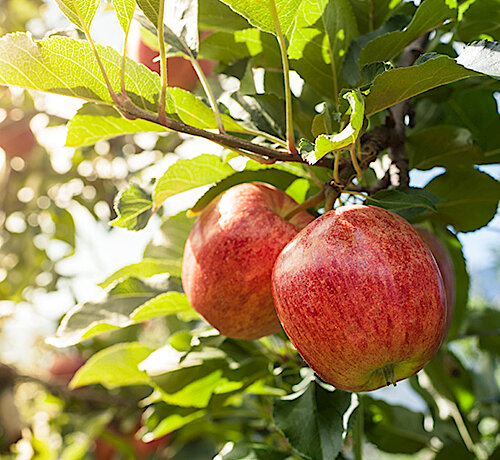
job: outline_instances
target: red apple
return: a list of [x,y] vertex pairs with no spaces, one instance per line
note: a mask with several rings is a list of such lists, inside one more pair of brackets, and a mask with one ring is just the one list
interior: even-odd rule
[[325,381],[344,391],[370,391],[411,376],[420,370],[431,358],[440,346],[445,332],[446,300],[442,279],[437,265],[429,250],[409,223],[390,211],[371,206],[358,205],[342,207],[326,213],[304,229],[285,247],[277,259],[273,272],[273,294],[278,316],[287,335],[310,367]]
[[[167,58],[167,69],[168,85],[172,87],[178,87],[190,91],[195,89],[199,81],[198,77],[194,68],[188,59],[178,56]],[[155,60],[159,55],[158,51],[153,50],[146,44],[143,41],[138,33],[137,39],[131,41],[129,48],[129,56],[136,61],[145,65],[151,70],[159,74],[160,72],[160,64],[159,60]],[[215,61],[206,60],[200,59],[200,65],[205,75],[209,76],[215,65]]]
[[7,158],[12,158],[17,156],[25,158],[32,152],[37,142],[29,124],[29,117],[25,117],[20,120],[16,121],[7,120],[0,124],[0,147],[5,151]]
[[49,369],[49,372],[52,378],[62,383],[68,384],[76,372],[85,362],[79,354],[75,353],[63,354],[56,354],[53,360]]
[[455,279],[453,263],[449,254],[443,244],[437,236],[429,230],[424,227],[418,226],[413,226],[417,231],[431,251],[436,261],[441,273],[443,279],[447,302],[447,306],[446,329],[448,329],[452,319],[455,302]]
[[283,218],[298,204],[284,192],[270,185],[262,183],[245,183],[233,187],[219,196],[205,208],[194,225],[185,245],[182,270],[182,284],[191,306],[213,326],[226,336],[243,339],[256,339],[279,331],[280,327],[273,304],[271,286],[271,274],[274,261],[286,243],[314,218],[303,210],[288,221]]

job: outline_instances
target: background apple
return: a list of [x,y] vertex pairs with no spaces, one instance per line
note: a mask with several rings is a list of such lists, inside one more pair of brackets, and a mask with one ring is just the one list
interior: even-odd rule
[[55,355],[51,364],[49,368],[49,373],[52,378],[53,379],[61,383],[68,384],[76,372],[85,362],[81,356],[77,353],[60,353]]
[[[198,84],[199,80],[195,70],[190,61],[180,56],[167,57],[167,67],[168,85],[172,87],[178,87],[190,91],[194,90]],[[149,47],[142,39],[139,30],[131,35],[128,50],[128,56],[138,62],[143,64],[151,70],[159,74],[160,72],[160,64],[159,60],[154,60],[159,56],[159,52]],[[210,75],[215,65],[215,61],[200,59],[200,65],[206,76]]]
[[25,158],[32,152],[37,142],[35,137],[30,127],[30,117],[25,116],[19,120],[15,120],[7,119],[0,123],[0,146],[5,152],[7,157],[10,158],[17,156]]
[[448,329],[452,319],[455,302],[455,279],[453,262],[448,252],[441,241],[436,235],[426,228],[421,226],[416,225],[414,227],[427,245],[431,251],[438,265],[443,279],[447,302],[447,307],[446,328]]
[[233,338],[254,339],[271,334],[280,330],[273,303],[271,288],[271,274],[274,261],[286,243],[314,218],[306,212],[300,212],[288,221],[283,218],[297,203],[284,192],[270,185],[262,183],[246,183],[232,187],[210,203],[201,214],[192,229],[185,246],[182,270],[182,284],[191,306],[223,334]]
[[306,361],[319,376],[339,389],[350,391],[370,391],[413,375],[432,357],[441,344],[445,330],[446,309],[443,283],[436,263],[429,250],[409,223],[395,214],[377,207],[359,205],[338,208],[321,216],[299,233],[283,250],[277,259],[273,273],[273,294],[278,316],[289,338]]

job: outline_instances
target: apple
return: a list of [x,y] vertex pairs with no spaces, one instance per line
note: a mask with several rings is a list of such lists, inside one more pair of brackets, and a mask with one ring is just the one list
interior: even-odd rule
[[182,285],[192,307],[214,327],[228,337],[243,339],[255,339],[280,331],[280,326],[273,304],[271,285],[271,274],[274,261],[288,241],[314,218],[303,210],[288,221],[283,218],[298,204],[284,192],[268,184],[262,183],[244,183],[232,187],[219,196],[205,208],[195,223],[185,245],[182,268]]
[[6,120],[0,124],[0,146],[5,152],[7,158],[19,157],[26,158],[33,150],[37,143],[36,139],[29,125],[30,117],[25,117],[20,120],[13,121],[11,120]]
[[[168,85],[172,87],[178,87],[192,92],[198,84],[199,80],[196,72],[190,61],[180,56],[167,57],[167,69]],[[160,64],[159,60],[154,60],[159,57],[159,52],[149,47],[142,39],[139,33],[132,35],[128,53],[129,57],[138,62],[143,64],[151,70],[159,74],[160,72]],[[209,76],[215,65],[215,61],[206,60],[200,59],[200,65],[205,75]]]
[[448,252],[441,241],[436,235],[426,228],[421,226],[415,225],[414,227],[431,251],[438,265],[444,284],[447,302],[447,306],[446,329],[448,330],[453,314],[455,302],[455,279],[453,262]]
[[446,300],[443,283],[438,267],[430,251],[412,226],[401,217],[389,211],[372,206],[359,205],[341,207],[326,213],[310,224],[288,243],[276,260],[272,276],[273,296],[278,316],[288,337],[308,364],[322,379],[340,389],[353,392],[370,391],[412,376],[422,368],[438,350],[445,334]]
[[64,354],[60,353],[55,355],[53,360],[49,368],[49,373],[52,378],[57,381],[61,383],[68,384],[76,372],[85,362],[81,356],[76,353],[72,353]]

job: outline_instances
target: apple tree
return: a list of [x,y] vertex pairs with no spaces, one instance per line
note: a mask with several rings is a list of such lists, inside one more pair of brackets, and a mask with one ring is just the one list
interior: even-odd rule
[[[22,429],[12,440],[0,429],[0,447],[9,459],[30,451],[35,458],[95,459],[286,459],[387,458],[391,453],[423,458],[500,458],[500,309],[485,301],[469,298],[469,277],[459,235],[483,228],[497,215],[500,186],[492,174],[500,159],[498,102],[500,90],[499,0],[262,0],[129,0],[106,2],[120,27],[121,51],[97,42],[92,24],[103,13],[97,0],[56,0],[71,29],[7,33],[0,40],[0,80],[6,113],[18,103],[28,119],[44,110],[30,101],[42,92],[81,99],[84,103],[69,121],[47,114],[45,124],[67,125],[66,145],[73,154],[68,168],[58,172],[49,151],[33,143],[28,158],[17,143],[11,156],[4,146],[1,249],[2,300],[27,301],[35,288],[57,291],[61,276],[55,259],[44,250],[43,240],[63,240],[66,245],[61,257],[71,256],[75,246],[75,221],[65,202],[75,200],[112,226],[135,232],[158,226],[140,261],[120,269],[100,282],[104,297],[75,305],[62,319],[56,333],[45,340],[51,347],[77,350],[84,359],[66,372],[70,378],[29,376],[10,365],[0,365],[0,388],[16,388]],[[438,351],[420,372],[390,390],[354,393],[338,389],[317,377],[282,331],[249,341],[223,335],[191,307],[181,275],[184,247],[197,218],[230,188],[252,182],[268,183],[297,201],[291,216],[307,210],[315,218],[343,205],[364,204],[388,210],[425,232],[443,275],[448,302],[447,335]],[[142,168],[129,167],[139,150],[132,136],[154,132],[159,155],[150,160],[164,166],[153,182]],[[119,175],[100,173],[103,160],[126,164]],[[180,63],[199,80],[197,85],[178,83]],[[240,300],[226,308],[226,322],[239,321]],[[389,402],[404,390],[408,404]],[[131,59],[130,49],[140,45],[144,51]],[[5,33],[21,29],[5,20]],[[365,334],[378,345],[380,338],[369,329]],[[419,187],[413,182],[423,176],[432,178]],[[241,259],[242,273],[254,270]],[[189,140],[191,151],[179,148]],[[33,24],[23,17],[26,31]]]

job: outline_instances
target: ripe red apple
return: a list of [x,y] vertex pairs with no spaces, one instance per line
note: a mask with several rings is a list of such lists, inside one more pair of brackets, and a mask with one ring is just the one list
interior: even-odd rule
[[[195,89],[199,81],[198,77],[194,68],[188,59],[178,56],[167,58],[167,68],[168,86],[173,87],[178,87],[190,91]],[[159,55],[158,51],[154,50],[144,43],[139,34],[133,34],[128,53],[130,58],[145,65],[151,70],[159,74],[160,72],[160,64],[159,60],[155,60]],[[205,75],[209,76],[215,65],[215,61],[206,60],[200,59],[200,65]]]
[[25,158],[32,152],[37,142],[29,124],[29,117],[25,117],[20,120],[13,121],[11,120],[6,120],[0,124],[0,147],[5,151],[7,158],[12,158],[17,156]]
[[272,277],[274,299],[278,316],[287,335],[310,367],[325,381],[344,391],[370,391],[411,376],[420,370],[439,348],[445,332],[446,301],[442,279],[434,258],[413,227],[405,220],[389,211],[371,206],[358,205],[337,208],[318,218],[292,239],[277,258]]
[[448,330],[453,314],[455,302],[455,279],[453,263],[449,254],[441,241],[436,235],[426,228],[421,226],[416,225],[414,227],[427,245],[431,251],[438,265],[444,284],[445,292],[446,294],[447,306],[446,329]]
[[274,308],[271,289],[271,274],[274,261],[284,246],[306,225],[314,219],[311,215],[303,211],[297,214],[288,221],[283,218],[298,204],[284,192],[270,185],[262,183],[245,183],[230,188],[209,204],[203,211],[194,225],[185,245],[182,270],[182,284],[191,306],[213,326],[226,336],[243,339],[256,339],[279,331],[280,327]]

